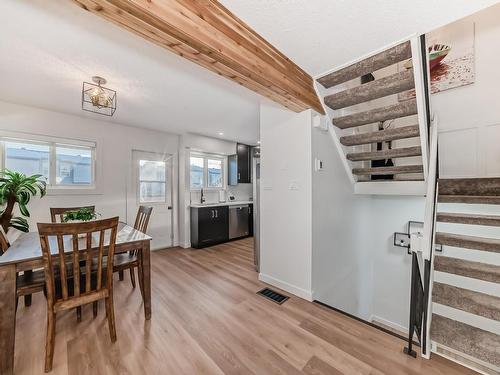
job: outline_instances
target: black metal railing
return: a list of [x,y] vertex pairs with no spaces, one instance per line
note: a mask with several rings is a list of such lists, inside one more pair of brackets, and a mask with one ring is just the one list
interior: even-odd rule
[[413,348],[413,340],[415,333],[419,342],[422,343],[422,332],[424,312],[425,296],[424,288],[421,279],[420,269],[418,262],[417,253],[413,252],[412,255],[412,269],[411,286],[410,309],[409,329],[408,338],[408,346],[404,348],[404,353],[416,358],[416,352]]

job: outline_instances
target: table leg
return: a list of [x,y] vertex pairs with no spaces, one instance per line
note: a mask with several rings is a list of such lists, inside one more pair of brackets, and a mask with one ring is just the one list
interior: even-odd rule
[[141,254],[142,260],[142,265],[143,289],[144,311],[146,320],[151,319],[151,276],[150,253],[150,241],[143,241]]
[[14,264],[10,265],[0,266],[0,374],[5,375],[11,375],[14,371],[14,355],[15,333],[16,309],[16,269]]

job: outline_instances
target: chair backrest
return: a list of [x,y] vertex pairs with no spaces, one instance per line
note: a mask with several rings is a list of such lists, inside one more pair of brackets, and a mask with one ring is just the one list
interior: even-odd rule
[[0,226],[0,255],[1,255],[7,251],[7,250],[10,246],[10,244],[2,228]]
[[76,207],[54,208],[50,208],[51,220],[52,223],[63,222],[64,214],[67,212],[72,211],[76,211],[82,209],[87,209],[93,211],[91,212],[95,212],[95,206],[84,206],[82,207]]
[[153,207],[144,206],[140,206],[138,210],[134,226],[134,229],[138,230],[146,234]]
[[[38,223],[38,229],[42,251],[46,285],[48,308],[58,310],[63,310],[104,298],[108,296],[112,288],[113,264],[118,223],[119,217],[107,219],[80,223]],[[103,281],[104,258],[108,259]],[[60,289],[60,293],[56,293],[56,282]]]

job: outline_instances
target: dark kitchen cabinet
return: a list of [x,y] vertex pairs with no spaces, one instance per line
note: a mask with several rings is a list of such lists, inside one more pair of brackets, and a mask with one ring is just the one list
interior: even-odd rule
[[237,161],[238,179],[238,183],[251,183],[251,147],[247,145],[241,144],[237,144]]
[[228,206],[217,206],[215,207],[191,207],[191,246],[195,248],[199,248],[227,241],[229,236],[228,231],[229,225],[228,221],[229,215]]
[[252,149],[251,146],[246,145],[242,144],[237,144],[237,153],[228,157],[228,185],[233,186],[239,183],[251,183],[251,153]]

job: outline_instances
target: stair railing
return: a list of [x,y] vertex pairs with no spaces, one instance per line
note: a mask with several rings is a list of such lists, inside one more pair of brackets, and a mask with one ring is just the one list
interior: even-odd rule
[[438,198],[439,178],[439,164],[438,141],[438,120],[434,119],[431,129],[431,136],[429,166],[429,181],[427,187],[426,207],[424,223],[423,244],[423,250],[422,254],[425,265],[424,277],[425,285],[423,328],[422,356],[426,358],[430,358],[430,332],[432,316],[432,296],[435,247],[436,219]]
[[437,118],[433,120],[430,130],[430,137],[429,170],[427,185],[426,203],[425,212],[423,234],[413,234],[410,239],[410,250],[412,254],[412,268],[411,287],[409,328],[408,337],[408,346],[404,348],[404,352],[409,355],[416,357],[416,353],[413,349],[413,338],[415,333],[421,345],[421,355],[428,359],[430,355],[430,327],[432,314],[431,305],[433,272],[434,250],[436,218],[437,197],[439,172],[438,161],[438,125]]

